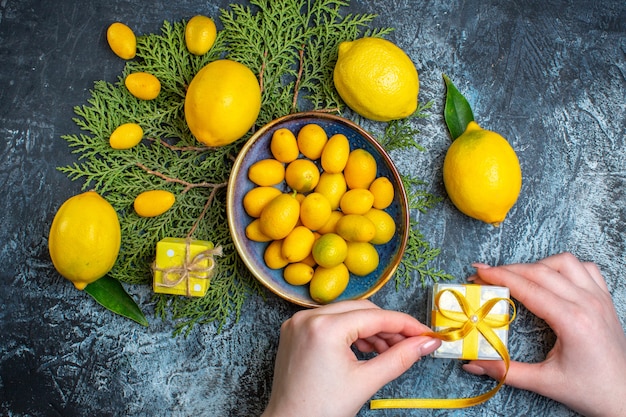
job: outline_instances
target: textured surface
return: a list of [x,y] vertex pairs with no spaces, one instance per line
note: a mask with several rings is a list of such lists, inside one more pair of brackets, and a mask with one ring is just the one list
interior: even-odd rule
[[[60,135],[75,132],[72,107],[84,103],[95,80],[115,80],[124,65],[106,49],[105,28],[115,19],[131,23],[138,33],[158,32],[164,20],[176,21],[200,13],[214,16],[230,2],[113,0],[108,2],[5,0],[0,2],[0,182],[2,222],[0,229],[0,304],[0,414],[14,416],[74,415],[227,416],[259,416],[268,397],[279,324],[297,309],[268,294],[267,301],[252,297],[245,306],[239,323],[230,323],[220,334],[211,326],[197,327],[188,338],[172,339],[170,324],[152,318],[148,330],[105,312],[54,273],[47,254],[46,237],[54,212],[65,199],[79,191],[81,183],[72,183],[54,168],[75,161]],[[453,208],[447,199],[425,214],[416,214],[422,232],[442,253],[436,265],[462,280],[470,273],[473,260],[494,264],[532,261],[565,250],[598,263],[606,277],[624,326],[626,322],[626,288],[622,283],[626,262],[626,152],[626,4],[620,0],[592,2],[582,0],[509,2],[472,0],[449,2],[371,1],[353,5],[349,10],[379,13],[374,25],[396,27],[390,38],[408,52],[420,71],[420,100],[434,102],[433,115],[420,122],[420,140],[428,151],[393,155],[401,172],[410,172],[428,181],[432,192],[445,197],[441,179],[441,164],[449,140],[442,119],[444,88],[440,73],[446,73],[467,96],[480,123],[507,136],[520,156],[524,177],[521,199],[498,230],[468,219]],[[464,374],[457,361],[425,359],[396,381],[383,388],[379,396],[430,396],[478,394],[493,385],[490,381]],[[505,387],[490,402],[467,410],[361,411],[362,416],[428,415],[445,416],[539,415],[568,416],[576,415],[560,405],[528,392]],[[512,331],[510,348],[513,359],[540,361],[555,338],[543,323],[522,309]],[[426,291],[417,283],[398,292],[389,285],[372,299],[381,306],[409,312],[424,321],[426,317]],[[144,309],[151,311],[149,288],[132,289]]]

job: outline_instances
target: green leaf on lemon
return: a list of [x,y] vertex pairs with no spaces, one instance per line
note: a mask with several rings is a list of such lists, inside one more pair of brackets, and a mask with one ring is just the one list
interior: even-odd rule
[[453,141],[460,136],[465,130],[468,124],[472,121],[474,121],[473,113],[470,105],[466,98],[464,97],[445,74],[442,74],[447,90],[444,111],[444,118]]
[[129,294],[125,290],[119,280],[113,278],[107,275],[87,285],[85,291],[89,294],[101,305],[111,311],[122,316],[130,319],[144,326],[148,327],[148,321],[139,307]]

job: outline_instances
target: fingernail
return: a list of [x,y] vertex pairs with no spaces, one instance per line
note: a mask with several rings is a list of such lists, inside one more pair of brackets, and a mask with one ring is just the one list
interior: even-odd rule
[[463,369],[468,372],[475,375],[485,375],[486,373],[485,369],[477,365],[470,363],[462,365]]
[[473,263],[472,266],[477,269],[488,269],[492,267],[488,265],[483,263]]
[[421,356],[425,356],[430,354],[436,350],[441,345],[441,341],[438,339],[430,339],[419,347]]

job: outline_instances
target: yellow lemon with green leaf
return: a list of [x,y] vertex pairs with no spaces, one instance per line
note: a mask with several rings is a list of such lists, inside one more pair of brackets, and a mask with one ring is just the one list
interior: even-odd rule
[[102,277],[110,271],[116,261],[121,243],[121,232],[120,225],[116,211],[107,201],[94,191],[89,191],[70,198],[64,202],[58,210],[51,225],[48,242],[50,256],[54,266],[59,273],[73,283],[77,289],[82,290],[90,283]]

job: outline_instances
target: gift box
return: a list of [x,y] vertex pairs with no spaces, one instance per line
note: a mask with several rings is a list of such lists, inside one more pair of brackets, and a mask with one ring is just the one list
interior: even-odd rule
[[214,248],[213,242],[180,238],[164,238],[156,244],[156,259],[152,267],[154,275],[153,288],[155,293],[161,293],[179,295],[184,295],[192,297],[201,297],[205,295],[210,283],[210,279],[214,273],[215,265],[214,256],[221,256],[221,247]]
[[[431,295],[430,308],[431,326],[435,332],[442,332],[447,333],[449,339],[455,340],[442,341],[442,345],[431,356],[438,358],[450,358],[467,360],[482,359],[503,359],[493,344],[499,345],[495,338],[499,339],[503,346],[499,346],[500,350],[507,349],[509,324],[511,320],[509,313],[509,307],[511,303],[509,289],[505,287],[470,284],[449,284],[435,283]],[[488,338],[492,339],[491,343]]]

